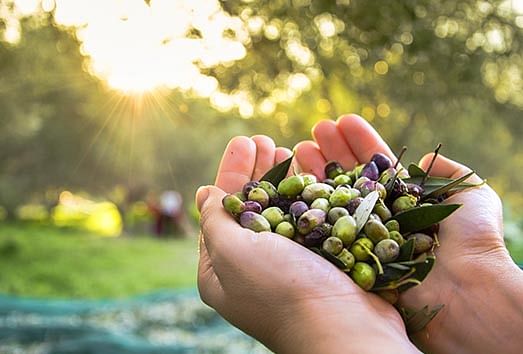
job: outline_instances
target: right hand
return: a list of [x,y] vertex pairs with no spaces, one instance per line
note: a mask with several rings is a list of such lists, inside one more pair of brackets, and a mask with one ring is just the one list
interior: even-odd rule
[[[460,352],[483,353],[493,352],[497,349],[505,353],[519,351],[522,344],[513,338],[521,338],[520,334],[523,315],[521,309],[523,290],[523,272],[517,268],[511,259],[503,241],[502,222],[502,209],[499,197],[486,183],[478,187],[459,193],[447,199],[445,203],[459,203],[464,205],[441,223],[439,235],[441,246],[435,250],[437,259],[434,268],[422,284],[407,291],[401,297],[402,305],[418,309],[426,305],[433,306],[440,304],[446,305],[425,329],[411,337],[419,347],[432,353],[450,353]],[[348,115],[336,121],[322,121],[313,128],[314,140],[300,143],[297,148],[297,159],[304,170],[318,174],[319,178],[324,178],[322,167],[329,160],[339,160],[346,169],[354,167],[355,163],[366,163],[375,152],[382,152],[394,159],[390,149],[373,128],[363,119],[354,115]],[[439,155],[431,171],[431,175],[454,178],[464,176],[471,169]],[[426,170],[433,155],[429,154],[421,159],[420,166]],[[477,183],[483,182],[476,174],[467,181]],[[350,157],[358,155],[358,159],[352,162]],[[510,334],[511,340],[503,340]],[[520,325],[515,327],[514,320]]]

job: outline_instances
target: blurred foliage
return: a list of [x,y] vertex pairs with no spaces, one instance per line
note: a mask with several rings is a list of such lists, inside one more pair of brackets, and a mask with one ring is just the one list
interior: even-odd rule
[[19,223],[2,225],[0,231],[0,293],[34,297],[89,298],[99,298],[120,297],[151,292],[158,289],[193,288],[196,282],[197,254],[195,238],[160,242],[148,237],[101,238],[94,234],[72,230]]
[[[351,0],[324,1],[294,0],[251,1],[229,0],[220,2],[225,10],[241,19],[249,34],[245,44],[248,53],[242,60],[210,68],[202,66],[201,71],[218,79],[221,92],[244,98],[238,110],[226,110],[211,96],[210,100],[195,97],[191,92],[160,90],[140,96],[126,96],[112,90],[89,73],[89,58],[80,50],[81,44],[73,29],[57,26],[51,13],[39,13],[21,20],[21,41],[16,44],[0,41],[0,187],[0,203],[12,216],[17,205],[34,201],[45,202],[50,211],[62,190],[84,191],[110,199],[123,211],[144,198],[149,192],[175,188],[181,191],[187,203],[191,203],[197,185],[212,183],[219,159],[227,141],[234,135],[263,133],[272,136],[278,144],[291,147],[300,140],[309,138],[312,125],[320,119],[333,118],[347,112],[358,112],[372,123],[397,152],[405,144],[409,149],[405,161],[416,160],[442,141],[444,154],[473,167],[495,187],[516,210],[523,205],[522,187],[523,151],[521,115],[523,107],[522,38],[523,16],[513,12],[508,1],[409,1],[394,2]],[[225,34],[234,37],[236,33],[232,30]]]

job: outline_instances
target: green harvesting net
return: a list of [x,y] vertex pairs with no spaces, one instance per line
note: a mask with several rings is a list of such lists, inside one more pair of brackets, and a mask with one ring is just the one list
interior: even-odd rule
[[231,326],[210,308],[201,303],[195,291],[165,291],[144,296],[123,300],[52,300],[30,299],[7,296],[0,296],[0,353],[51,353],[55,354],[76,353],[94,353],[98,354],[113,353],[149,353],[153,354],[204,353],[268,353],[267,349],[248,336]]

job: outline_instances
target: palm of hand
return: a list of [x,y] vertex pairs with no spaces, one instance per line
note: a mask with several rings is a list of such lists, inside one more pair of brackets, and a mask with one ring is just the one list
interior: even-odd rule
[[[461,208],[447,219],[441,223],[439,235],[441,246],[435,250],[437,260],[433,270],[422,284],[407,291],[401,296],[402,305],[418,309],[426,305],[433,306],[439,304],[448,305],[442,311],[427,327],[425,331],[415,336],[423,342],[428,339],[427,331],[431,332],[432,340],[437,340],[438,331],[445,323],[445,313],[457,292],[471,290],[482,277],[482,272],[491,274],[499,259],[509,257],[503,242],[502,227],[501,202],[495,192],[486,184],[449,197],[446,202],[464,204]],[[300,143],[297,148],[297,158],[304,170],[313,172],[323,178],[323,172],[315,166],[330,160],[338,160],[347,168],[352,168],[355,162],[346,158],[359,152],[359,162],[367,162],[374,153],[381,152],[394,159],[390,149],[371,126],[356,116],[342,117],[337,123],[330,121],[319,122],[313,130],[315,142],[309,141]],[[454,178],[463,176],[471,170],[439,155],[431,171],[431,175]],[[433,154],[429,154],[420,161],[420,167],[427,169]],[[475,183],[483,182],[478,176],[474,175],[468,181]]]
[[239,191],[247,181],[259,178],[268,169],[289,155],[290,151],[274,147],[273,141],[265,137],[255,137],[251,139],[240,137],[232,140],[225,151],[216,180],[216,188],[209,188],[206,192],[198,191],[197,204],[201,211],[202,233],[200,239],[200,257],[198,283],[202,299],[217,310],[229,321],[259,339],[270,347],[275,348],[274,339],[280,335],[274,332],[285,326],[292,328],[293,324],[288,322],[298,316],[301,320],[316,319],[321,314],[325,323],[352,318],[365,318],[365,322],[378,324],[380,330],[404,334],[404,327],[400,317],[394,308],[377,296],[364,292],[343,273],[325,260],[291,240],[270,232],[256,233],[242,228],[221,208],[221,199],[225,193]]

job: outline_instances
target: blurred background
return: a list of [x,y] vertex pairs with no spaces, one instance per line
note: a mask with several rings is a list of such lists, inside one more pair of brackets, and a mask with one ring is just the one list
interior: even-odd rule
[[199,302],[195,291],[197,217],[192,196],[199,185],[212,183],[221,153],[229,139],[236,135],[268,134],[280,145],[289,147],[308,137],[313,123],[354,111],[370,121],[396,152],[408,145],[404,162],[415,161],[442,142],[442,153],[473,167],[501,195],[505,207],[505,239],[515,260],[523,262],[523,138],[523,59],[523,0],[485,1],[410,0],[398,2],[363,0],[226,0],[0,0],[0,295],[0,353],[144,352],[157,353],[229,352],[265,352],[261,346],[229,326]]

